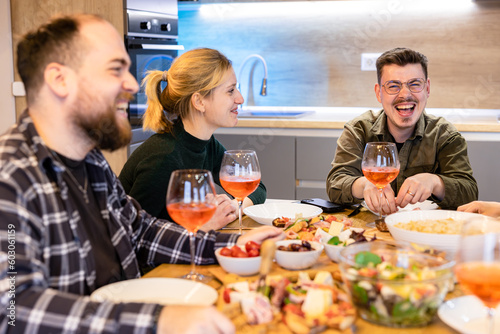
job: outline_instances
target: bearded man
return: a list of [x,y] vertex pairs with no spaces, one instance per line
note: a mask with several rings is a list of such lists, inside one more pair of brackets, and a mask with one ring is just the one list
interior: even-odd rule
[[[76,15],[57,18],[26,35],[18,46],[18,69],[26,89],[28,106],[15,125],[0,137],[0,302],[0,332],[31,333],[207,333],[233,333],[234,325],[212,307],[170,307],[152,303],[120,303],[91,301],[87,296],[100,287],[117,281],[139,278],[142,270],[164,263],[190,263],[189,234],[185,229],[174,223],[154,218],[146,213],[134,199],[128,197],[99,149],[114,150],[127,144],[132,136],[126,112],[127,104],[139,85],[129,71],[130,60],[121,37],[111,24],[99,17],[91,15]],[[254,240],[260,243],[267,238],[283,238],[283,232],[268,226],[241,236],[210,231],[197,233],[197,264],[215,263],[215,249]]]

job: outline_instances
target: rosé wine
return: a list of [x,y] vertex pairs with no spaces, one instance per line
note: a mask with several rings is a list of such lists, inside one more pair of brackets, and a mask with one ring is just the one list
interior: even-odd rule
[[388,184],[394,180],[397,176],[399,172],[399,168],[393,167],[366,167],[362,169],[362,170],[365,177],[379,189],[384,188]]
[[227,192],[233,196],[238,200],[242,200],[256,190],[260,182],[261,178],[253,176],[244,177],[230,176],[225,176],[220,178],[221,185]]
[[215,212],[216,208],[216,204],[196,203],[186,203],[179,202],[175,203],[167,204],[167,210],[172,219],[180,225],[187,229],[190,232],[195,232],[203,225],[210,220]]
[[480,299],[488,307],[494,308],[500,303],[500,263],[473,262],[459,263],[455,269],[455,273],[458,280],[462,286]]

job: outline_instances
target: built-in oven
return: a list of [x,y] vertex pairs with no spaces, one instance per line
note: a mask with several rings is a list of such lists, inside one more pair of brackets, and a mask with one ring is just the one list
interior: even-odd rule
[[[134,1],[128,0],[127,4],[125,21],[127,26],[127,32],[125,38],[126,47],[131,59],[131,72],[140,85],[149,70],[168,70],[179,51],[185,48],[178,44],[178,23],[177,0],[146,0]],[[146,109],[147,101],[143,85],[129,105],[129,118],[132,128],[132,139],[129,149],[128,155],[153,133],[142,131],[142,118]]]

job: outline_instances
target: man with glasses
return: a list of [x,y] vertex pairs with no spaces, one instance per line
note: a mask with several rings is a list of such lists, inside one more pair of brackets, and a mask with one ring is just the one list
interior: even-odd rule
[[369,142],[395,142],[398,148],[400,164],[400,171],[396,179],[388,186],[383,189],[382,214],[397,212],[397,206],[402,207],[429,199],[437,203],[441,208],[454,209],[461,205],[477,199],[478,195],[477,184],[473,176],[467,153],[466,141],[453,125],[443,118],[427,114],[425,108],[430,92],[430,82],[427,71],[427,59],[423,54],[407,48],[396,48],[383,53],[376,62],[378,83],[374,86],[376,95],[383,108],[379,113],[369,111],[347,123],[341,136],[338,141],[337,151],[327,178],[327,193],[332,202],[344,204],[359,203],[364,199],[368,207],[375,212],[379,211],[379,193],[376,187],[364,177],[361,168],[361,163],[365,146]]

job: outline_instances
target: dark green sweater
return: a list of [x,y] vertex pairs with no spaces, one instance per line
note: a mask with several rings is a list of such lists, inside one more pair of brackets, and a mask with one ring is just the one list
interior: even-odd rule
[[[213,136],[208,140],[201,140],[191,135],[185,131],[181,121],[174,123],[173,133],[159,134],[154,134],[134,151],[127,161],[119,176],[121,182],[127,194],[136,199],[147,212],[158,218],[169,219],[166,207],[166,194],[170,176],[173,171],[179,169],[205,169],[212,172],[215,184],[220,185],[219,174],[221,162],[225,148]],[[264,203],[266,196],[266,189],[262,181],[256,191],[249,196],[254,204]]]

